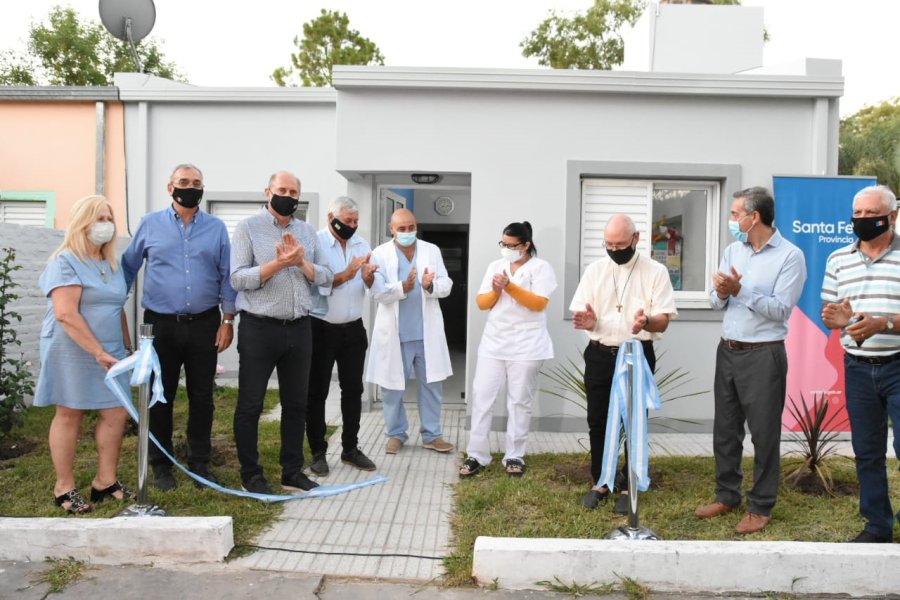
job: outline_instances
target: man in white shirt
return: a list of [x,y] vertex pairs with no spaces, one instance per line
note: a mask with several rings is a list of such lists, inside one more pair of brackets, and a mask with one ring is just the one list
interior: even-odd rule
[[[636,253],[639,235],[631,218],[621,213],[610,218],[604,230],[604,239],[607,255],[588,266],[580,281],[569,308],[574,312],[574,327],[587,331],[590,341],[584,352],[585,366],[585,379],[593,487],[582,499],[582,506],[591,510],[610,495],[610,490],[597,484],[601,475],[605,441],[604,437],[609,407],[610,394],[619,345],[631,337],[641,341],[645,358],[652,372],[655,368],[655,356],[653,344],[667,328],[670,320],[677,317],[673,288],[666,267],[645,255]],[[616,514],[627,514],[627,491],[623,491],[615,504]]]
[[[327,452],[325,406],[330,387],[333,368],[336,362],[341,393],[342,435],[342,462],[362,470],[371,471],[377,467],[358,447],[362,396],[364,389],[362,378],[368,340],[362,318],[363,302],[367,287],[364,283],[365,267],[369,265],[371,249],[367,241],[358,234],[359,210],[355,201],[347,197],[339,197],[332,204],[328,213],[326,227],[317,233],[324,258],[334,274],[334,281],[329,285],[315,285],[313,307],[311,311],[312,352],[306,425],[307,435],[313,458],[310,471],[323,477],[331,472],[325,456]],[[373,274],[371,269],[367,269],[369,287]]]

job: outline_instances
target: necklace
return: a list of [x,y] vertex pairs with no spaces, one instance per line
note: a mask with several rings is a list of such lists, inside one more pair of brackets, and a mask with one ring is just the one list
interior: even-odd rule
[[99,261],[94,259],[90,259],[95,268],[97,269],[100,274],[101,279],[103,283],[108,283],[108,277],[107,270],[99,263],[105,263],[106,261],[101,260]]
[[639,258],[640,256],[636,257],[623,286],[621,294],[619,292],[616,279],[615,270],[613,272],[614,288],[615,292],[616,304],[617,313],[622,311],[624,296],[629,282]]

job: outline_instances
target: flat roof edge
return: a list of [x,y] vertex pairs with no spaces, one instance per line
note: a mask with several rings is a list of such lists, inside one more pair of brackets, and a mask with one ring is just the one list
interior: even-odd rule
[[119,98],[125,102],[176,102],[187,103],[194,102],[217,103],[312,103],[335,104],[337,99],[336,91],[331,88],[240,88],[236,87],[214,88],[193,87],[182,89],[119,89]]
[[842,76],[827,77],[799,75],[693,74],[677,73],[535,69],[527,70],[395,68],[336,66],[334,72],[334,86],[337,91],[355,89],[467,89],[511,91],[716,95],[787,97],[818,97],[837,98],[843,95],[844,80]]
[[118,88],[111,86],[0,86],[0,101],[115,101],[119,100]]

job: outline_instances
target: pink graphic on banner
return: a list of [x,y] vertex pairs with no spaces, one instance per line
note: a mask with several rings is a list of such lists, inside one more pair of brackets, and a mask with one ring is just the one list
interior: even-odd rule
[[[844,413],[836,418],[835,423],[842,423],[846,417],[843,390],[843,351],[840,345],[838,332],[833,332],[827,337],[819,325],[806,316],[800,309],[795,308],[792,312],[788,325],[788,334],[785,343],[788,360],[787,391],[785,408],[782,419],[782,429],[789,431],[799,431],[800,427],[795,418],[788,408],[792,398],[799,408],[802,407],[801,398],[805,399],[807,406],[812,407],[813,399],[818,400],[823,397],[827,399],[829,406],[828,416],[835,412]],[[849,431],[849,423],[842,426],[830,430]]]

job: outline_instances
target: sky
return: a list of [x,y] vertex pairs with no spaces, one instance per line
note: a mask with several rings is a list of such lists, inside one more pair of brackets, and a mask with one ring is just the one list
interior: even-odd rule
[[[273,86],[269,76],[276,67],[289,65],[295,36],[302,32],[302,24],[316,17],[322,8],[348,13],[351,27],[375,42],[381,50],[387,66],[417,66],[490,68],[539,68],[536,59],[522,58],[519,43],[552,9],[565,13],[582,11],[593,3],[589,0],[256,0],[247,3],[235,0],[155,0],[157,20],[151,36],[160,41],[166,57],[178,64],[190,83],[203,86]],[[807,57],[842,59],[846,90],[839,110],[844,117],[864,107],[900,95],[900,76],[892,64],[899,48],[895,25],[900,21],[900,0],[743,0],[743,6],[763,6],[765,26],[771,38],[764,48],[764,65],[773,65]],[[98,0],[0,0],[0,49],[24,48],[30,22],[43,19],[54,4],[71,5],[82,15],[99,21]]]

